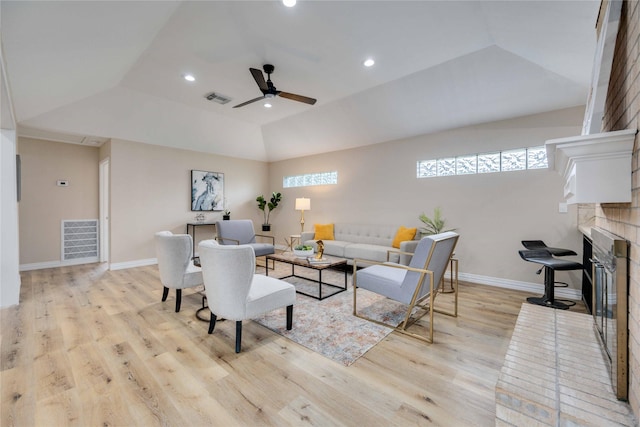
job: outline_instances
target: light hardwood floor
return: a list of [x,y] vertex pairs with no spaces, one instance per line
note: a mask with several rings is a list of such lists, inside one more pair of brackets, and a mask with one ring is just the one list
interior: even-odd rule
[[[234,322],[219,322],[213,335],[207,335],[207,323],[196,320],[194,314],[202,299],[194,290],[184,290],[181,313],[174,313],[174,291],[165,303],[161,302],[162,289],[156,265],[110,272],[98,264],[22,272],[21,305],[1,310],[0,383],[2,401],[0,425],[5,426],[250,426],[267,425],[362,426],[393,425],[494,426],[495,407],[494,388],[520,307],[528,294],[499,288],[460,283],[460,317],[452,318],[436,314],[435,344],[427,344],[394,332],[349,367],[344,367],[247,320],[243,327],[243,353],[234,354]],[[441,302],[450,296],[440,295]]]

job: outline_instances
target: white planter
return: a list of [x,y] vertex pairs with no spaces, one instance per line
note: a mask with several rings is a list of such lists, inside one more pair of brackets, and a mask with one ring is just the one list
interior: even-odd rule
[[298,250],[294,249],[293,252],[296,257],[301,258],[306,258],[314,255],[314,251],[313,249],[307,250]]

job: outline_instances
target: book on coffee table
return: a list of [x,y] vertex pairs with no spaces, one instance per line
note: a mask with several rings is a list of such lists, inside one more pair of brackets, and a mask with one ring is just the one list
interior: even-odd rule
[[308,257],[307,259],[310,264],[330,264],[331,262],[332,261],[327,258],[323,258],[317,259],[313,257]]

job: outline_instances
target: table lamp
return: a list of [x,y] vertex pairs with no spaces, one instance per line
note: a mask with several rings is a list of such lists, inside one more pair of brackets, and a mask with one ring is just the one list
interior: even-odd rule
[[301,212],[301,221],[300,219],[301,227],[301,235],[304,231],[304,211],[306,210],[310,210],[310,199],[308,198],[296,198],[295,205],[295,210],[300,210]]

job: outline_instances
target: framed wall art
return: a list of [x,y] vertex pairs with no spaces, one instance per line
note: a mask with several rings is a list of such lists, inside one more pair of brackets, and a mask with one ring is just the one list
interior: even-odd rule
[[225,198],[224,193],[224,173],[195,170],[191,170],[191,211],[223,211]]

